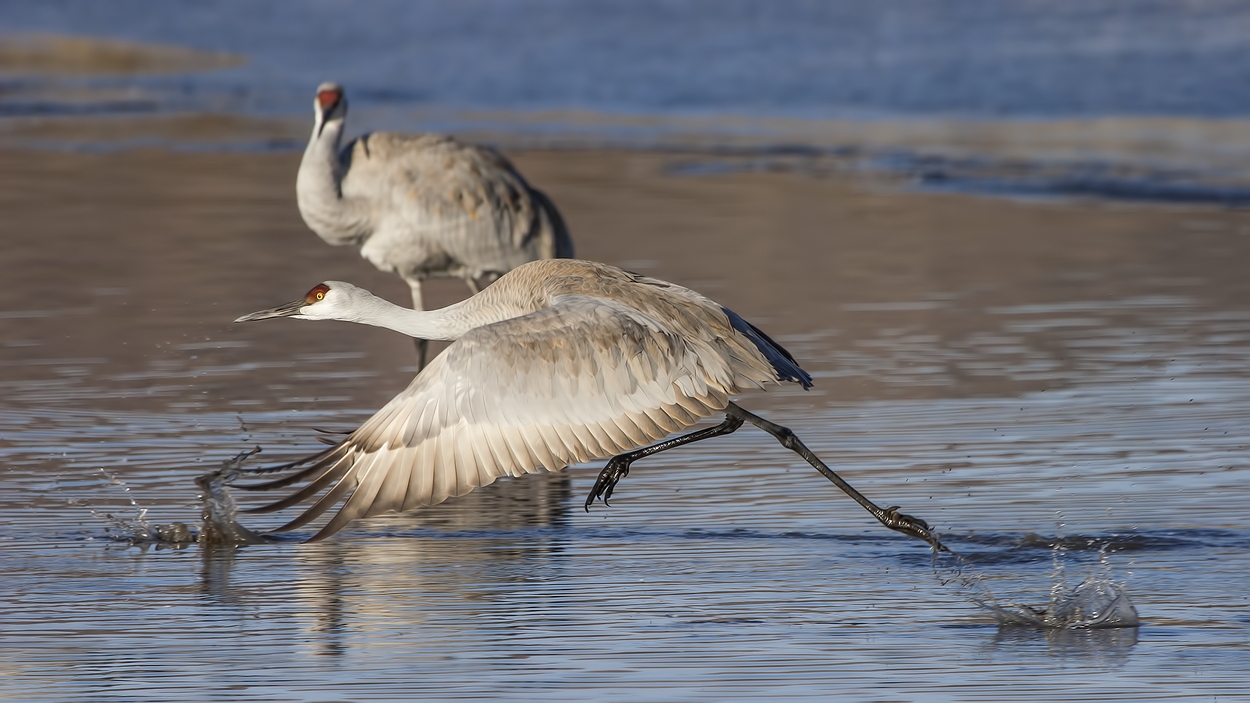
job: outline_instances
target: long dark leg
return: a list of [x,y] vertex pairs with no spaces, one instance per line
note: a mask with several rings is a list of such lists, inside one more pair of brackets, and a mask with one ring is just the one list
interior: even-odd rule
[[[417,311],[423,311],[423,300],[421,288],[421,280],[417,278],[409,278],[405,277],[406,282],[409,284],[413,300],[413,309]],[[413,339],[417,356],[417,371],[420,372],[425,366],[427,361],[429,341],[424,339]]]
[[884,525],[889,528],[926,541],[936,550],[950,552],[934,535],[925,521],[899,512],[897,506],[882,509],[859,492],[829,468],[804,445],[791,430],[764,419],[745,410],[731,402],[726,410],[727,418],[737,418],[739,423],[745,420],[771,434],[785,447],[797,453],[829,480],[866,509]]
[[427,361],[429,341],[424,339],[413,339],[416,350],[417,358],[417,372],[421,371],[425,366]]
[[651,446],[617,455],[611,458],[599,475],[585,502],[584,506],[587,512],[595,500],[601,497],[606,505],[612,494],[616,483],[626,476],[633,461],[653,454],[686,444],[734,432],[743,424],[743,418],[727,414],[725,421],[714,427],[689,433]]

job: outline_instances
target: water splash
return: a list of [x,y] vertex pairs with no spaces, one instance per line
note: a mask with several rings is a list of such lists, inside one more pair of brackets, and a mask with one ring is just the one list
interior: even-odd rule
[[[137,545],[162,545],[180,547],[196,542],[196,532],[183,522],[175,522],[167,524],[154,524],[147,519],[148,509],[140,505],[133,495],[129,486],[122,479],[100,468],[99,473],[106,479],[109,485],[120,489],[133,512],[128,516],[109,511],[102,511],[90,506],[86,506],[96,518],[106,522],[105,532],[114,541]],[[85,505],[80,499],[71,499],[67,502],[72,505]]]
[[1063,556],[1066,550],[1062,539],[1052,542],[1052,569],[1049,599],[1045,605],[1037,606],[996,596],[990,587],[986,575],[974,568],[968,558],[952,553],[934,553],[933,566],[935,573],[944,584],[956,583],[970,600],[993,615],[1001,626],[1039,628],[1050,630],[1067,630],[1134,627],[1140,626],[1140,619],[1124,585],[1114,580],[1104,544],[1099,549],[1100,567],[1096,573],[1086,574],[1078,585],[1068,588]]
[[160,524],[149,521],[148,510],[136,500],[129,485],[115,475],[100,468],[100,473],[110,485],[120,489],[133,513],[126,515],[96,509],[77,499],[70,499],[70,505],[85,505],[96,518],[106,523],[105,532],[114,541],[132,545],[182,548],[193,544],[239,546],[267,541],[266,536],[253,532],[236,521],[237,505],[227,487],[240,475],[239,467],[246,459],[260,451],[259,447],[224,461],[219,469],[197,477],[194,482],[201,490],[201,524],[198,529],[181,522]]
[[210,544],[239,546],[267,541],[266,537],[250,530],[236,521],[237,505],[228,487],[240,474],[239,468],[244,461],[262,450],[258,447],[250,451],[242,452],[223,463],[221,469],[199,476],[194,480],[201,489],[202,527],[197,541],[202,545]]

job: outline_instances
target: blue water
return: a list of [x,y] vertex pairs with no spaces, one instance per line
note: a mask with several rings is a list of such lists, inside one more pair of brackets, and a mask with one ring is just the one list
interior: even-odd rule
[[[367,109],[581,110],[619,114],[784,116],[810,118],[933,116],[1039,118],[1139,115],[1241,117],[1250,113],[1250,4],[1215,0],[1185,2],[1104,0],[1022,1],[968,0],[802,1],[639,1],[528,0],[296,2],[110,0],[8,0],[0,6],[0,33],[49,32],[178,45],[244,55],[248,63],[240,68],[171,77],[94,79],[93,85],[143,86],[144,98],[119,105],[119,110],[200,110],[305,115],[313,86],[330,78],[348,85],[354,105]],[[7,113],[21,113],[22,105],[8,104]]]

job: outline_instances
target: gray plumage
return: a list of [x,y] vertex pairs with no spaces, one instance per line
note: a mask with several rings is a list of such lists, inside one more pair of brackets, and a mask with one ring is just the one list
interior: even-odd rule
[[340,444],[317,455],[276,469],[298,469],[294,474],[253,488],[280,488],[308,479],[302,490],[259,510],[277,510],[316,498],[314,505],[279,531],[303,526],[342,502],[343,506],[313,539],[325,538],[356,518],[439,503],[505,476],[560,469],[571,463],[613,456],[648,444],[726,410],[733,394],[788,379],[810,387],[811,379],[782,348],[737,315],[692,290],[602,264],[570,259],[523,264],[471,298],[440,310],[425,312],[402,309],[350,284],[329,281],[311,290],[304,300],[245,316],[239,322],[279,316],[345,320],[385,327],[419,338],[456,340],[416,376],[412,384]]
[[361,255],[381,270],[396,273],[410,285],[415,309],[423,309],[421,282],[430,277],[461,277],[475,294],[480,280],[490,281],[528,261],[573,257],[573,244],[561,216],[549,198],[529,184],[505,157],[490,148],[462,143],[450,137],[430,134],[414,135],[382,132],[365,135],[342,145],[347,103],[341,87],[327,82],[318,88],[314,129],[300,166],[296,186],[299,210],[306,224],[329,244],[360,246]]

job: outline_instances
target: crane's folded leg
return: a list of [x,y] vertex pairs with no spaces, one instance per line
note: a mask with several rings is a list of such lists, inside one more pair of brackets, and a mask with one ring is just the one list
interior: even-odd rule
[[[413,301],[413,310],[419,311],[423,311],[423,300],[421,288],[421,280],[416,278],[409,278],[405,277],[406,282],[409,284]],[[418,373],[426,366],[427,361],[429,341],[424,339],[413,338],[417,356],[417,364],[416,368]]]
[[882,509],[863,495],[828,467],[805,446],[792,431],[747,411],[731,402],[726,409],[726,420],[718,426],[694,432],[648,447],[612,457],[600,473],[585,503],[587,511],[596,498],[602,497],[606,504],[617,482],[628,474],[629,465],[637,459],[682,445],[730,433],[736,430],[745,422],[749,422],[772,435],[784,446],[800,455],[823,475],[868,511],[886,527],[925,541],[938,551],[949,551],[932,532],[925,521],[899,512],[897,506]]
[[617,483],[628,474],[629,468],[633,461],[675,447],[709,438],[731,433],[743,425],[743,418],[727,415],[726,420],[715,427],[704,429],[661,442],[655,445],[613,456],[599,475],[583,506],[588,513],[591,506],[598,497],[607,505]]
[[413,339],[417,356],[417,371],[420,372],[425,366],[427,361],[429,341],[424,339]]

